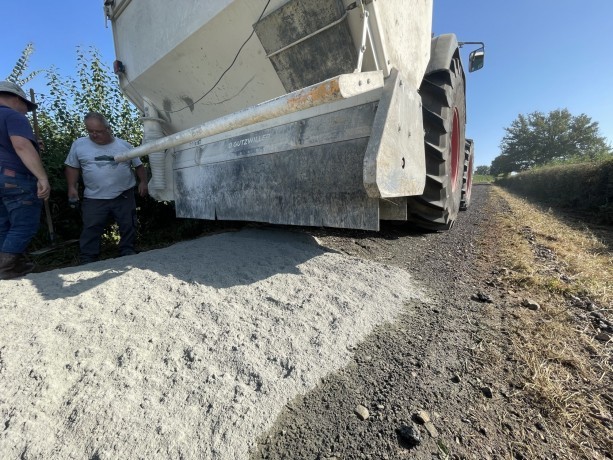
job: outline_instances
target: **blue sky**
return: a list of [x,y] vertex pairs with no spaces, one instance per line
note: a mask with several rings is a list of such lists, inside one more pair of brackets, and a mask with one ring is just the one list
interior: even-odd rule
[[[610,34],[613,9],[613,0],[517,0],[508,2],[492,0],[434,0],[434,34],[455,32],[460,41],[482,41],[486,43],[486,65],[482,70],[468,75],[467,88],[468,118],[467,135],[475,140],[476,165],[489,164],[499,153],[499,146],[505,130],[519,114],[567,108],[574,116],[584,113],[599,124],[601,134],[613,144],[613,60],[611,56]],[[76,46],[97,48],[109,67],[115,58],[110,24],[106,27],[102,8],[103,0],[65,0],[60,3],[41,0],[4,1],[3,5],[3,18],[11,18],[5,23],[0,78],[7,77],[27,42],[34,42],[35,50],[30,62],[30,70],[56,67],[61,75],[72,75],[76,66]],[[31,86],[37,92],[45,92],[44,79],[38,77],[25,86],[27,91]],[[470,48],[466,47],[462,54],[466,61]]]

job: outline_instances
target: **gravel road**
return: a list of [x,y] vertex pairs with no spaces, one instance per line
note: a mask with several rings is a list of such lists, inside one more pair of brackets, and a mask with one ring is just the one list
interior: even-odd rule
[[453,458],[504,457],[505,443],[492,436],[499,427],[496,408],[504,402],[493,390],[496,370],[485,367],[474,355],[483,338],[485,303],[470,300],[482,289],[485,278],[478,259],[480,242],[491,214],[488,187],[475,187],[472,206],[449,232],[424,234],[386,223],[379,233],[316,229],[249,229],[210,236],[121,259],[41,273],[0,284],[2,328],[0,343],[0,451],[3,459],[113,459],[117,458],[256,459]]
[[[428,234],[409,232],[397,225],[385,225],[379,233],[314,232],[321,245],[338,252],[402,268],[427,290],[428,301],[413,301],[414,309],[391,323],[380,326],[354,350],[353,361],[341,371],[328,376],[315,390],[292,401],[277,420],[273,429],[260,439],[259,449],[252,459],[396,459],[467,458],[503,458],[508,450],[503,440],[489,439],[499,427],[495,406],[504,402],[487,392],[492,383],[481,379],[495,380],[494,369],[486,369],[474,359],[473,349],[478,347],[484,325],[484,303],[470,300],[484,288],[483,282],[486,277],[478,263],[480,240],[492,211],[487,186],[475,186],[470,209],[462,214],[450,232]],[[368,418],[364,420],[356,411],[358,405],[368,409]],[[419,443],[410,436],[414,431]],[[424,424],[423,416],[431,420]]]

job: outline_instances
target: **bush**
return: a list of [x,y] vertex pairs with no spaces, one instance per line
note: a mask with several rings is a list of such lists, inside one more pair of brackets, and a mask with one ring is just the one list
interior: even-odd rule
[[[101,62],[98,51],[93,47],[86,52],[77,49],[77,79],[61,77],[54,69],[46,73],[48,92],[38,95],[37,129],[43,146],[42,158],[50,178],[52,192],[48,203],[57,242],[78,238],[82,227],[81,218],[78,212],[70,208],[67,201],[67,186],[64,175],[64,162],[74,140],[87,135],[83,121],[84,115],[92,110],[104,114],[112,128],[114,135],[127,141],[136,146],[141,144],[143,135],[139,112],[123,95],[111,70]],[[200,234],[210,223],[188,219],[176,219],[174,203],[158,202],[151,198],[137,197],[139,224],[139,246],[152,247],[169,244],[180,239],[192,238]],[[32,252],[50,244],[48,224],[43,212],[41,228],[29,247]],[[114,246],[118,236],[115,227],[109,226],[102,241]],[[149,158],[145,157],[141,161],[147,166]]]
[[496,183],[508,188],[513,191],[539,200],[551,206],[566,208],[589,213],[600,223],[613,224],[613,158],[608,154],[607,159],[591,162],[579,162],[551,165],[534,169],[501,179],[497,179]]

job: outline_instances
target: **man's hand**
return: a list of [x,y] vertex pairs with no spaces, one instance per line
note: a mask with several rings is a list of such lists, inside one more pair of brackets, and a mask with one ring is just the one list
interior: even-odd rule
[[139,182],[138,187],[139,196],[144,197],[148,195],[148,182],[147,173],[145,167],[141,164],[135,168],[135,172]]
[[37,195],[39,199],[47,200],[49,198],[51,190],[51,187],[48,179],[39,179],[37,182]]
[[145,181],[141,181],[138,186],[138,191],[140,196],[143,197],[147,196],[148,194],[148,185]]

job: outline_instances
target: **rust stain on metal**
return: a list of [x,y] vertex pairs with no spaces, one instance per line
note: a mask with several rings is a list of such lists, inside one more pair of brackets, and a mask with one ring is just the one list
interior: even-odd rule
[[216,134],[239,128],[262,121],[266,121],[286,114],[303,110],[338,100],[343,98],[338,77],[327,81],[259,105],[209,122],[197,127],[191,128],[167,137],[159,139],[132,149],[128,153],[114,157],[117,162],[125,161],[136,156],[141,156],[155,151],[159,151]]
[[318,105],[333,100],[338,99],[341,93],[340,89],[339,80],[335,79],[310,88],[307,91],[301,92],[295,96],[288,99],[288,106],[292,107],[296,110],[301,110]]

